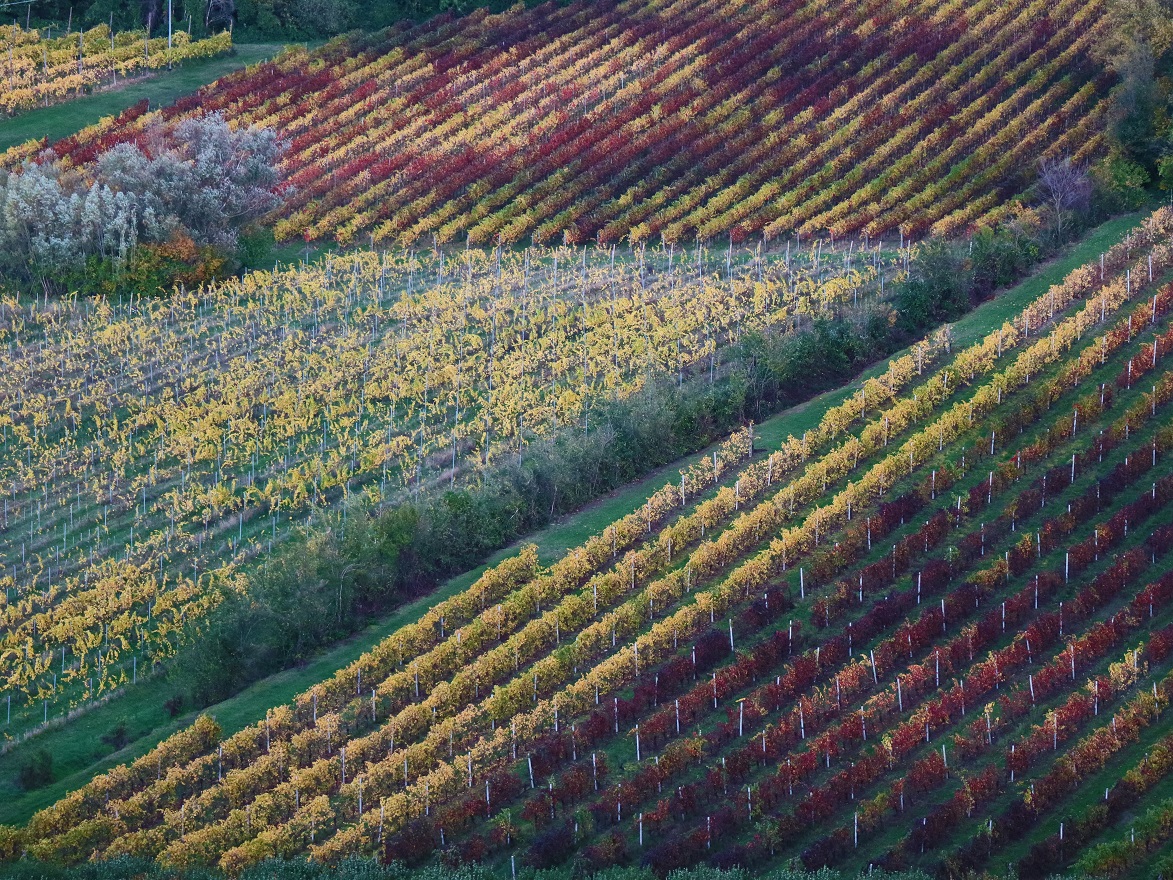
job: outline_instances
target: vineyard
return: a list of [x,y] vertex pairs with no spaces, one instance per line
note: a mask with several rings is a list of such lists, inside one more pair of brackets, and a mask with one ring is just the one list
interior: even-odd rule
[[[1167,718],[1173,690],[1173,541],[1169,355],[1173,350],[1173,213],[1161,209],[1098,260],[1075,270],[985,337],[961,347],[938,334],[897,359],[803,434],[764,450],[747,428],[667,482],[638,510],[610,524],[548,566],[524,548],[349,665],[230,737],[207,715],[134,762],[98,776],[21,826],[0,830],[0,854],[67,861],[134,853],[173,867],[217,865],[233,874],[267,857],[307,855],[323,863],[371,853],[411,864],[475,860],[517,866],[644,864],[661,874],[687,864],[921,867],[953,875],[1014,863],[1020,877],[1043,877],[1074,865],[1114,877],[1151,877],[1167,869],[1172,846],[1166,785],[1173,761]],[[645,264],[632,262],[625,296],[658,288],[655,308],[608,297],[607,267],[570,322],[588,342],[594,314],[604,326],[600,348],[576,347],[567,369],[577,389],[640,375],[643,358],[707,369],[713,344],[695,333],[683,355],[659,343],[655,328],[705,307],[735,335],[740,321],[790,320],[798,305],[780,293],[753,316],[720,309],[720,285],[694,286],[676,314],[667,268],[644,288]],[[299,300],[304,334],[320,333],[329,290],[342,310],[383,292],[385,262],[358,259],[269,280],[281,314]],[[540,312],[555,325],[592,269],[550,253],[545,300],[525,300],[527,264],[514,268],[512,327]],[[502,370],[506,333],[486,315],[488,352],[449,375],[451,399],[395,415],[449,437],[465,369]],[[557,408],[558,357],[528,351],[516,329],[510,357],[529,357],[535,422],[575,424],[582,411]],[[303,477],[306,492],[342,487],[367,454],[328,419],[303,419],[310,451],[337,448],[330,487]],[[416,323],[432,324],[440,348],[443,308],[421,291],[398,300],[390,337],[412,346]],[[137,455],[175,463],[171,481],[186,485],[186,463],[141,423],[119,416],[115,445],[94,455],[128,458],[126,431],[143,430]],[[449,308],[474,316],[476,280],[497,275],[491,254],[483,266],[431,266],[427,273],[468,272]],[[213,439],[192,445],[207,468],[256,468],[250,451],[226,448]],[[202,351],[249,368],[266,323],[241,321],[234,352]],[[474,407],[508,449],[517,412],[485,399]],[[366,353],[373,327],[338,316],[337,341]],[[35,367],[87,383],[70,358],[46,347]],[[110,381],[125,370],[134,334],[112,335]],[[147,323],[163,339],[179,324],[180,298]],[[167,368],[196,370],[189,329]],[[85,462],[75,418],[66,412],[55,430],[79,437],[70,461]],[[330,273],[308,298],[293,283],[310,272]],[[415,261],[385,270],[415,289]],[[123,381],[174,386],[147,368]],[[200,321],[219,315],[196,297],[187,306]],[[28,442],[49,442],[50,428],[31,422]],[[294,417],[259,404],[263,425]],[[123,510],[139,502],[139,484],[121,490]],[[396,479],[414,480],[418,459],[407,458]],[[223,294],[236,309],[251,301],[229,286]],[[354,425],[378,402],[360,396]],[[272,490],[284,510],[293,496],[287,487]],[[383,479],[375,457],[360,472]],[[404,354],[417,371],[433,362]]]
[[10,115],[35,107],[57,103],[106,85],[116,85],[119,79],[181,63],[186,60],[211,57],[229,51],[233,45],[228,32],[193,41],[185,31],[176,31],[169,47],[167,37],[150,38],[143,32],[112,33],[105,25],[54,38],[42,36],[38,30],[26,30],[15,24],[0,26],[0,43],[7,49],[0,63],[0,76],[7,88],[0,96],[0,109]]
[[[226,78],[158,112],[140,107],[51,145],[66,162],[80,167],[117,142],[146,142],[148,127],[219,111],[237,126],[272,126],[290,145],[281,165],[288,189],[273,226],[279,240],[411,245],[455,242],[477,245],[675,242],[698,239],[865,234],[873,239],[952,235],[1011,216],[1011,200],[1033,183],[1039,156],[1089,161],[1104,155],[1104,98],[1115,79],[1089,53],[1104,29],[1103,2],[961,3],[930,0],[905,5],[837,0],[719,3],[709,0],[573,3],[448,19],[338,39],[317,52],[296,51]],[[12,168],[45,145],[34,142],[7,151],[0,163]]]
[[0,875],[26,880],[316,877],[592,880],[883,880],[1143,880],[1173,873],[1173,197],[1173,21],[1159,0],[733,0],[608,0],[502,4],[488,0],[212,0],[198,5],[42,0],[0,28],[0,108],[9,125],[0,167]]
[[[719,252],[646,249],[631,257],[591,248],[485,252],[361,252],[306,267],[248,274],[239,280],[158,300],[0,302],[0,400],[7,402],[0,423],[0,691],[9,736],[102,697],[172,656],[212,607],[213,584],[233,584],[324,506],[376,506],[432,485],[450,486],[503,457],[524,458],[528,444],[561,430],[588,431],[595,406],[636,392],[651,378],[712,383],[720,374],[722,353],[750,330],[788,328],[882,299],[885,283],[902,279],[909,251],[830,251],[819,241],[807,252],[769,254],[732,248]],[[923,364],[940,355],[944,337],[917,349]]]

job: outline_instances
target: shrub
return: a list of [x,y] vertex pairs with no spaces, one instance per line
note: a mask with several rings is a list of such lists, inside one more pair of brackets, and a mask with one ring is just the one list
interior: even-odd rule
[[123,748],[129,743],[130,737],[125,720],[120,720],[115,727],[100,737],[101,741],[110,747],[112,750],[117,751]]
[[[84,174],[64,167],[49,154],[41,163],[26,163],[18,172],[0,173],[0,274],[20,284],[62,290],[74,286],[87,292],[106,293],[126,283],[149,292],[169,289],[174,282],[197,284],[223,274],[227,258],[237,247],[240,230],[248,228],[276,205],[278,180],[276,164],[281,148],[272,129],[231,129],[219,115],[183,121],[171,133],[153,129],[146,140],[162,145],[148,154],[131,144],[120,144],[102,153]],[[250,240],[250,252],[258,243]]]
[[35,753],[20,767],[18,776],[21,787],[27,791],[31,791],[44,786],[53,781],[52,756],[47,750],[41,749]]

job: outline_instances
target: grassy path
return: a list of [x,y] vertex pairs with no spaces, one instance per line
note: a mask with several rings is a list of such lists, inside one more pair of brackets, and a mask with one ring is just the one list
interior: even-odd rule
[[[194,718],[193,712],[171,720],[162,705],[177,689],[161,677],[142,684],[63,726],[51,729],[0,756],[0,823],[19,823],[102,771],[138,756]],[[418,618],[430,605],[467,587],[489,566],[518,551],[516,544],[494,555],[485,565],[447,582],[433,593],[407,605],[307,663],[257,682],[232,698],[205,710],[217,719],[226,736],[263,717],[268,707],[284,702],[343,667],[399,627]],[[1077,266],[1095,259],[1136,224],[1140,215],[1133,214],[1103,224],[1019,285],[972,311],[953,326],[957,346],[965,345],[988,333]],[[525,540],[537,544],[542,560],[547,563],[618,518],[638,508],[681,464],[674,463],[609,495]],[[858,388],[863,379],[883,372],[886,360],[867,370],[853,382],[761,422],[757,429],[760,447],[774,448],[789,435],[798,435],[816,425],[824,412]],[[16,783],[19,767],[41,748],[52,754],[57,781],[44,788],[25,794]],[[114,754],[99,738],[124,721],[131,743]]]
[[47,137],[51,140],[60,139],[96,122],[102,117],[115,115],[144,99],[149,100],[152,108],[168,104],[229,73],[272,57],[283,48],[281,44],[238,44],[227,54],[208,59],[193,60],[172,71],[160,71],[149,76],[132,80],[125,85],[52,106],[29,111],[0,122],[0,152],[29,140]]

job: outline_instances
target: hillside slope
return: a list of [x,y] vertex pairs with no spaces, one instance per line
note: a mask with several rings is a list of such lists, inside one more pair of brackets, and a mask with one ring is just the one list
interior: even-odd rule
[[144,126],[219,111],[238,124],[272,126],[291,144],[283,165],[291,189],[274,225],[279,239],[391,242],[563,243],[704,239],[793,233],[900,237],[955,233],[1005,215],[1008,202],[1034,182],[1040,156],[1092,159],[1103,153],[1104,97],[1114,80],[1089,54],[1106,27],[1102,0],[965,4],[932,0],[900,5],[823,0],[713,2],[708,0],[549,4],[492,15],[483,12],[339,40],[314,53],[293,53],[244,73],[232,75],[161,112],[141,115],[114,130],[87,130],[54,146],[69,161],[82,164],[113,143],[139,138]]
[[[225,740],[208,718],[4,834],[6,852],[71,860],[93,854],[142,853],[175,865],[218,863],[231,871],[270,855],[307,853],[320,860],[380,851],[411,862],[434,854],[555,864],[576,853],[593,865],[641,859],[661,870],[698,861],[751,865],[798,857],[808,864],[982,864],[1025,839],[1045,847],[1052,826],[1110,759],[1150,771],[1143,752],[1172,693],[1168,502],[1173,496],[1167,407],[1173,392],[1165,361],[1173,349],[1170,214],[1162,210],[1100,260],[1076,270],[978,342],[951,351],[929,340],[822,416],[818,426],[745,463],[747,438],[738,438],[547,568],[526,552],[506,560],[347,667]],[[1124,857],[1144,871],[1150,842]]]

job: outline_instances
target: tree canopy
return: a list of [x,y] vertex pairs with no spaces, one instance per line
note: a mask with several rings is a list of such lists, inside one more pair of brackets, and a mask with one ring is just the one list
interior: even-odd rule
[[275,166],[282,147],[272,130],[255,128],[233,131],[219,114],[183,121],[170,136],[159,129],[148,131],[147,146],[122,143],[106,151],[84,173],[66,168],[51,155],[11,173],[0,172],[0,272],[22,283],[47,287],[92,286],[96,280],[144,267],[161,256],[192,266],[233,252],[240,232],[276,206],[279,177]]

